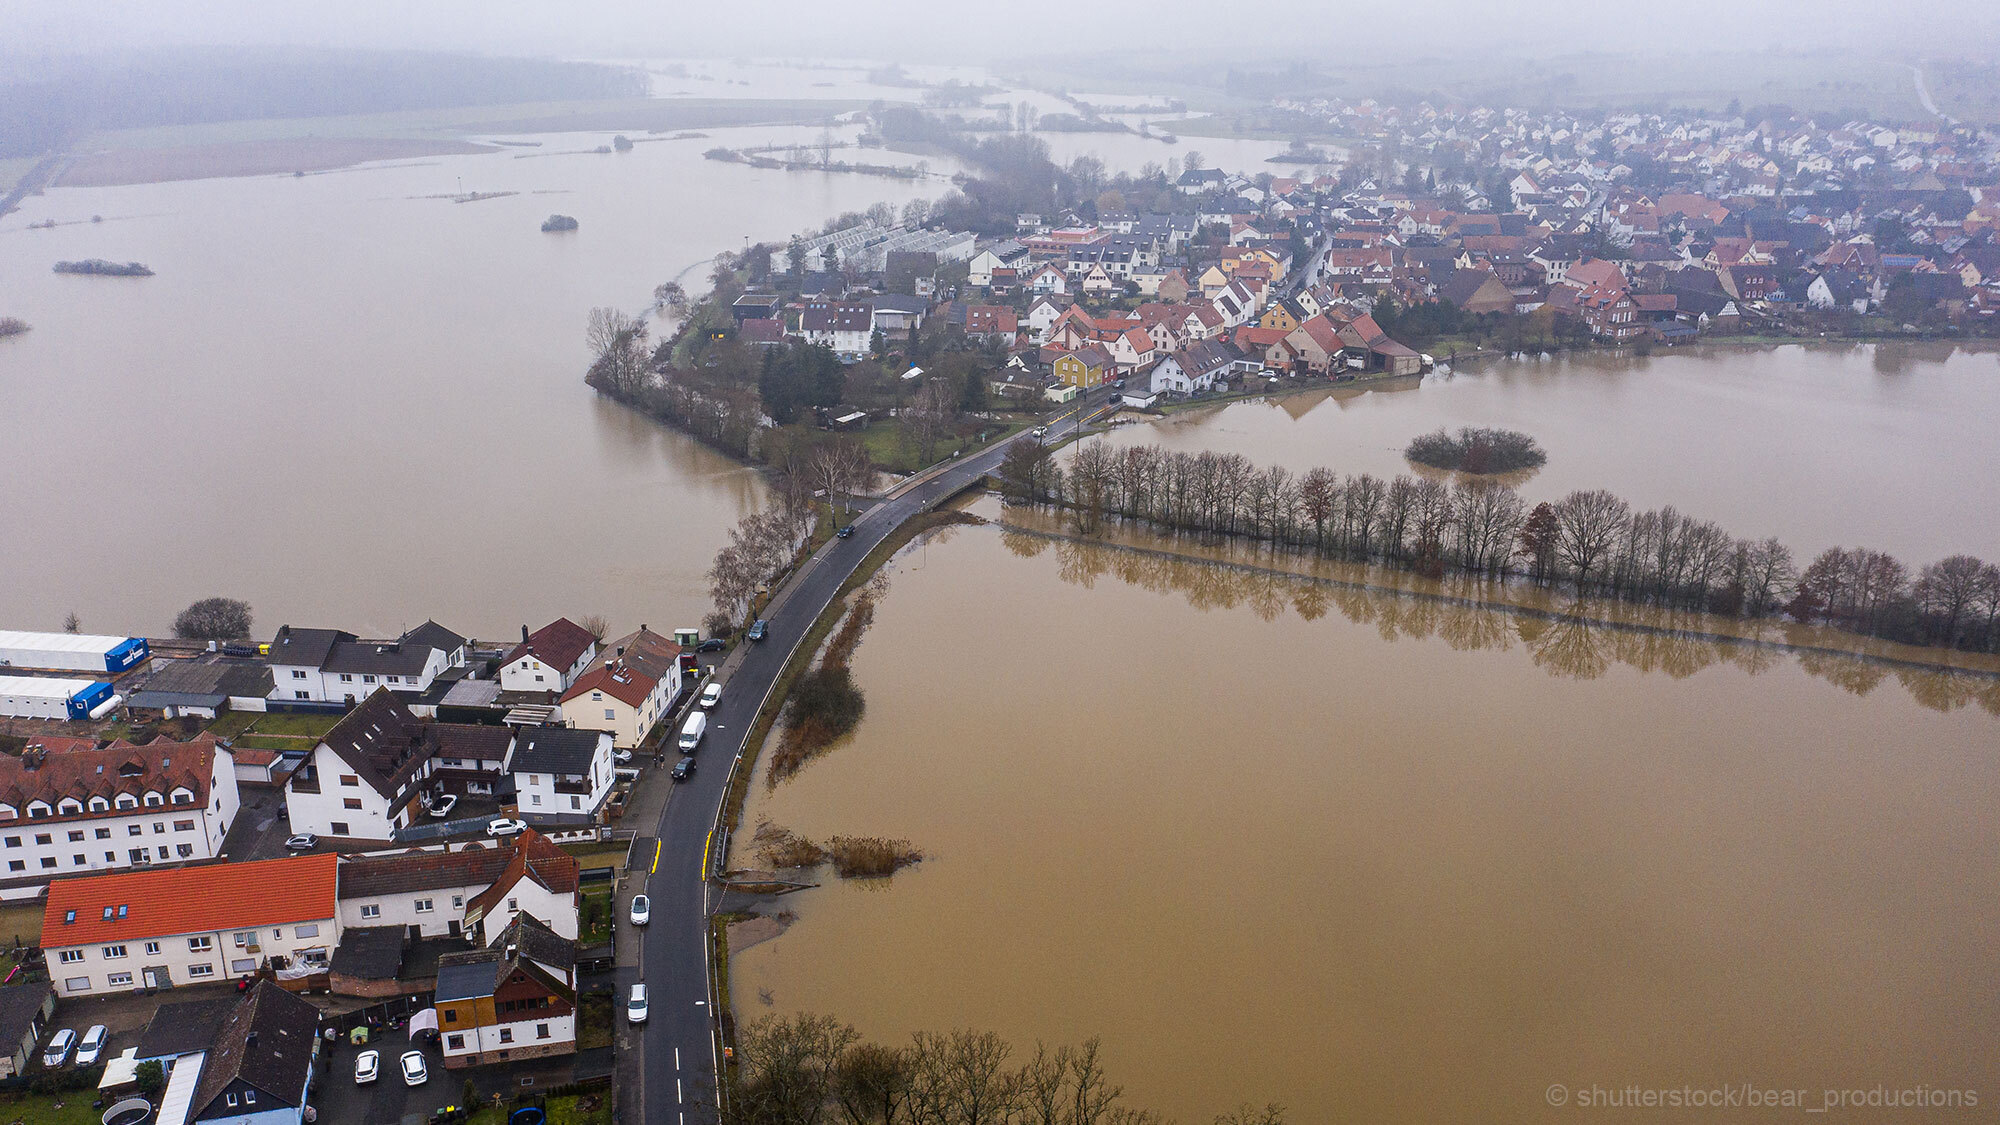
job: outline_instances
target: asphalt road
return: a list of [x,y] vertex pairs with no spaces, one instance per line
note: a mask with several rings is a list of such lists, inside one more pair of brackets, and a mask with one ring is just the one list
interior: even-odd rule
[[[650,925],[634,932],[621,917],[621,933],[637,932],[642,946],[636,968],[622,971],[615,1018],[625,1021],[625,1001],[635,979],[648,984],[649,1018],[642,1034],[643,1086],[640,1111],[627,1108],[621,1119],[657,1125],[692,1125],[716,1120],[714,1013],[710,1010],[706,936],[710,889],[702,866],[733,759],[741,755],[750,725],[793,649],[868,553],[906,520],[997,467],[1012,441],[1036,441],[1029,433],[948,466],[858,517],[851,538],[830,540],[767,615],[769,638],[752,645],[726,681],[698,753],[695,777],[675,787],[657,825],[658,859],[643,882],[651,904]],[[1077,408],[1049,427],[1050,442],[1071,433],[1109,394],[1101,390],[1077,402]]]

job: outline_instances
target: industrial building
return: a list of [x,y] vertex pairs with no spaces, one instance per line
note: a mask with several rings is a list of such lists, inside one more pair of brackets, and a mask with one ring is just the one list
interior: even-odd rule
[[119,674],[146,660],[150,654],[145,638],[11,631],[0,631],[0,668]]
[[117,706],[122,699],[113,693],[111,683],[79,679],[62,679],[0,674],[0,716],[65,720],[80,720],[100,717]]

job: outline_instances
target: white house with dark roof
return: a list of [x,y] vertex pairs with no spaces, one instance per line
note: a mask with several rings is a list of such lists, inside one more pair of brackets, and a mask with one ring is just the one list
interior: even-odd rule
[[616,748],[636,748],[668,709],[681,688],[680,647],[671,640],[642,626],[641,630],[609,643],[563,696],[561,703],[562,714],[572,727],[611,732]]
[[427,690],[438,675],[465,662],[466,639],[428,620],[395,640],[367,641],[343,631],[282,626],[270,644],[267,659],[273,673],[272,700],[357,702],[380,688],[415,695]]
[[598,653],[597,638],[589,631],[563,616],[531,633],[522,625],[522,641],[503,657],[498,676],[501,690],[513,692],[563,692]]
[[208,1051],[178,1057],[168,1078],[168,1095],[162,1098],[160,1121],[166,1123],[177,1099],[170,1094],[183,1067],[199,1068],[181,1120],[202,1125],[297,1125],[304,1121],[309,1086],[320,1045],[318,1007],[265,979],[235,1003],[219,1025]]
[[380,687],[321,738],[303,764],[293,772],[285,793],[291,830],[338,838],[386,841],[423,814],[422,800],[435,767],[437,734],[388,689]]
[[524,818],[540,816],[561,823],[581,823],[594,819],[610,792],[613,779],[613,735],[608,731],[553,727],[523,727],[517,732],[507,768],[515,783],[517,809]]
[[874,325],[874,308],[870,304],[824,301],[808,301],[801,312],[800,335],[807,344],[828,347],[845,362],[857,361],[869,352]]

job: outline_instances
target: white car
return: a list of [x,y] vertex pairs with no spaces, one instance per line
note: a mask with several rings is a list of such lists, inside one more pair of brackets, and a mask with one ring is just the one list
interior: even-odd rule
[[73,1029],[64,1028],[58,1031],[47,1044],[43,1056],[43,1065],[47,1068],[54,1068],[64,1065],[76,1041],[76,1034]]
[[354,1074],[354,1079],[357,1085],[363,1085],[375,1082],[379,1076],[380,1052],[370,1048],[361,1052],[356,1059]]
[[490,820],[485,829],[487,835],[491,837],[504,837],[514,835],[523,831],[528,827],[523,820],[502,817]]
[[449,816],[454,809],[459,799],[456,794],[448,794],[434,799],[429,809],[429,816],[437,818],[444,818]]
[[406,1086],[414,1087],[427,1083],[428,1073],[424,1054],[420,1051],[412,1050],[401,1055],[401,1068]]
[[105,1046],[108,1036],[108,1031],[105,1025],[92,1025],[86,1032],[77,1047],[75,1061],[78,1066],[89,1066],[97,1062]]
[[641,982],[632,986],[628,1004],[628,1023],[637,1024],[646,1022],[648,1014],[647,986]]
[[614,752],[614,760],[617,765],[627,765],[631,763],[634,757],[633,752],[629,749],[621,749]]
[[294,851],[309,851],[317,845],[317,836],[312,833],[303,833],[288,837],[284,845],[287,850]]
[[700,696],[699,704],[702,709],[713,709],[719,701],[722,691],[722,686],[719,682],[711,681],[703,690]]
[[630,907],[630,920],[632,925],[639,926],[644,926],[648,924],[650,916],[650,905],[648,896],[639,893],[632,899]]

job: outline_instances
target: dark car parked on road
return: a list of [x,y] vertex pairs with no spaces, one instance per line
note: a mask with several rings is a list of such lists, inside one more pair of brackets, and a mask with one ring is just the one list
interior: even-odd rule
[[746,634],[748,640],[755,642],[762,642],[768,636],[768,621],[759,618],[753,624]]
[[696,763],[694,757],[682,757],[671,772],[672,779],[677,782],[688,780],[695,771]]

